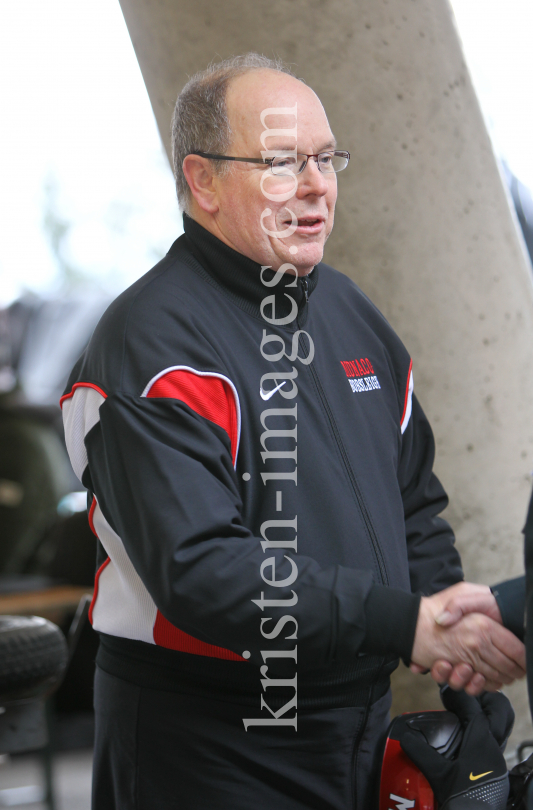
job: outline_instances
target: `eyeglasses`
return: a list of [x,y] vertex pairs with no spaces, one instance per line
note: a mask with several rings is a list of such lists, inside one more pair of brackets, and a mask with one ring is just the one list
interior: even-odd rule
[[226,160],[267,165],[273,174],[278,176],[297,175],[304,171],[308,162],[309,158],[314,158],[320,171],[324,173],[336,173],[346,168],[350,158],[350,153],[346,151],[327,151],[316,154],[279,155],[273,158],[251,158],[226,156],[198,151],[194,151],[192,154],[215,160]]

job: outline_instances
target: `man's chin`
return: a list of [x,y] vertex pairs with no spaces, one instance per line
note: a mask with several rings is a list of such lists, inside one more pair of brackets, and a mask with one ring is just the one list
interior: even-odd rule
[[291,252],[290,246],[287,252],[289,257],[285,260],[291,263],[296,267],[299,276],[309,273],[315,265],[322,261],[324,249],[323,245],[316,244],[312,245],[295,245],[297,252]]

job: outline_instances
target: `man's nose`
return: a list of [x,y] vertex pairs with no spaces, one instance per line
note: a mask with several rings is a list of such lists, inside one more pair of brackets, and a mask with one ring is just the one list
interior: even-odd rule
[[334,172],[330,173],[331,176],[321,171],[318,167],[318,158],[314,157],[310,157],[305,168],[300,175],[300,180],[298,189],[298,193],[309,194],[314,194],[318,196],[323,196],[327,193],[330,182],[336,183],[336,177]]

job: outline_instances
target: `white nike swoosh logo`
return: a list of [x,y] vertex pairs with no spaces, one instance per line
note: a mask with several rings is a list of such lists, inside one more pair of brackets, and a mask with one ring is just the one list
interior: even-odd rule
[[286,381],[284,381],[281,383],[275,388],[267,392],[265,392],[260,386],[260,394],[261,398],[265,401],[269,400],[283,385],[285,385]]

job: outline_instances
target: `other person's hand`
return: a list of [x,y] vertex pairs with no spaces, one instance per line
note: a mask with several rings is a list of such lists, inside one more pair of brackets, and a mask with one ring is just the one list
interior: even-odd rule
[[[514,635],[488,616],[477,613],[468,614],[450,627],[443,627],[436,622],[448,601],[447,590],[429,597],[422,597],[412,653],[412,661],[416,669],[432,669],[432,676],[439,682],[446,682],[456,689],[461,688],[461,680],[469,678],[466,689],[469,694],[479,694],[482,690],[495,691],[525,674],[525,647]],[[442,664],[453,668],[446,673]],[[456,677],[455,667],[462,678]]]
[[489,586],[465,582],[461,582],[441,592],[440,596],[446,598],[443,610],[436,620],[438,624],[444,627],[451,626],[464,616],[471,613],[481,613],[488,616],[499,624],[503,624],[499,606]]
[[502,693],[485,694],[479,699],[446,688],[441,694],[445,708],[458,716],[464,729],[464,734],[458,754],[454,760],[447,759],[430,746],[421,732],[413,729],[405,731],[400,743],[404,751],[422,772],[430,784],[441,810],[464,810],[483,806],[495,810],[505,810],[509,789],[507,769],[502,751],[514,723],[514,713],[508,700]]

